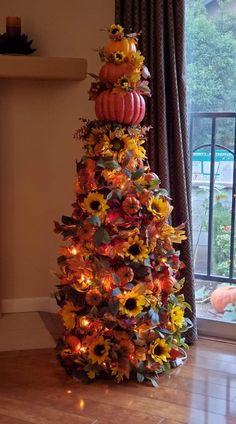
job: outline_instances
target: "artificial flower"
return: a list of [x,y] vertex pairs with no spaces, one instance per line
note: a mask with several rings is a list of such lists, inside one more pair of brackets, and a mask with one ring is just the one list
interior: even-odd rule
[[166,198],[162,197],[155,197],[153,196],[150,200],[147,208],[152,214],[156,216],[160,219],[167,219],[169,216],[173,208],[169,203]]
[[133,237],[135,238],[129,237],[128,240],[124,245],[124,249],[123,249],[125,256],[128,256],[131,260],[135,262],[142,261],[147,258],[148,258],[148,249],[143,240],[142,240],[137,236]]
[[130,364],[128,359],[126,358],[122,358],[118,361],[120,362],[113,363],[111,367],[112,371],[112,375],[116,377],[115,378],[118,383],[123,380],[124,376],[125,377],[128,379],[129,379],[130,369]]
[[156,362],[160,364],[161,365],[164,363],[162,362],[167,362],[168,358],[170,358],[170,350],[171,350],[169,346],[164,339],[157,338],[150,344],[150,348],[148,352],[154,360]]
[[125,55],[124,52],[120,51],[118,51],[113,53],[112,53],[109,58],[110,61],[116,64],[118,64],[123,63],[125,59]]
[[134,352],[135,350],[135,346],[133,342],[129,339],[124,339],[119,341],[119,355],[123,356],[121,357],[126,357],[129,359],[133,359]]
[[95,288],[87,291],[85,299],[86,299],[87,304],[91,305],[92,306],[96,306],[100,304],[102,300],[102,295],[100,291],[96,288]]
[[102,364],[107,358],[109,353],[110,347],[110,343],[108,339],[105,340],[103,336],[98,336],[96,337],[87,337],[86,340],[88,343],[88,357],[91,362],[94,363]]
[[97,192],[92,192],[94,193],[89,193],[81,205],[82,209],[89,214],[98,216],[103,217],[106,215],[106,211],[109,207],[103,195]]
[[64,325],[68,330],[71,330],[75,327],[76,323],[77,311],[80,309],[76,307],[70,302],[66,302],[66,303],[60,311],[60,313],[63,319]]
[[99,280],[103,287],[106,291],[110,291],[113,287],[114,285],[114,281],[113,274],[114,272],[112,268],[108,268],[106,269],[102,269],[97,273],[96,278]]
[[172,326],[174,331],[182,327],[184,322],[184,313],[183,309],[179,306],[178,305],[174,307],[173,308],[170,313],[170,318]]
[[112,91],[115,93],[122,94],[122,91],[129,91],[134,89],[137,88],[138,83],[140,79],[140,72],[136,71],[138,72],[133,72],[132,74],[128,75],[124,75],[118,79],[116,83],[115,82],[114,87]]
[[79,227],[78,234],[80,240],[83,241],[89,241],[93,238],[94,232],[95,234],[96,229],[90,222],[86,221],[84,221],[82,225]]
[[110,38],[111,38],[115,40],[119,40],[123,38],[124,36],[124,29],[121,25],[117,24],[113,24],[109,27],[108,31],[110,34]]
[[145,304],[145,299],[143,295],[135,292],[134,291],[130,291],[129,293],[123,294],[119,296],[119,300],[120,304],[119,309],[121,313],[121,314],[125,314],[130,317],[135,317],[140,313],[142,312],[143,307]]

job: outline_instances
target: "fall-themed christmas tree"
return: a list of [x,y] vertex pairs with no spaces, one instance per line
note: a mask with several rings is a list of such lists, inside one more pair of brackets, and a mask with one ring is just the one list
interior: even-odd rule
[[145,103],[143,95],[150,95],[148,84],[149,73],[144,63],[144,59],[137,47],[138,34],[124,35],[124,29],[119,25],[113,24],[108,30],[110,40],[100,52],[103,65],[98,76],[91,74],[97,80],[91,84],[90,98],[95,101],[95,109],[98,120],[84,120],[81,128],[76,132],[75,137],[83,141],[85,154],[77,164],[76,195],[72,216],[62,216],[62,223],[55,223],[55,231],[62,234],[65,244],[60,248],[58,260],[60,271],[57,275],[60,281],[57,287],[56,296],[64,326],[64,336],[58,344],[58,355],[63,366],[70,375],[82,380],[91,380],[98,376],[112,376],[117,382],[134,377],[140,382],[150,380],[156,386],[158,374],[182,363],[187,346],[182,335],[192,324],[184,315],[185,308],[189,307],[180,291],[184,282],[179,272],[184,265],[179,258],[179,252],[172,246],[186,239],[182,225],[174,229],[168,221],[172,208],[167,192],[161,187],[158,176],[150,170],[144,146],[146,142],[149,128],[139,125],[145,114]]

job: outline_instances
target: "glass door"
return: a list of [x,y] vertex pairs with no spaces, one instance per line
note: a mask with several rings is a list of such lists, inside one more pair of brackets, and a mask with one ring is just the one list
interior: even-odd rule
[[236,339],[236,245],[235,241],[236,171],[236,93],[235,89],[236,83],[236,1],[224,2],[197,0],[186,0],[186,50],[190,148],[192,157],[192,197],[193,241],[195,276],[195,288],[198,322],[200,333],[209,336],[231,339]]

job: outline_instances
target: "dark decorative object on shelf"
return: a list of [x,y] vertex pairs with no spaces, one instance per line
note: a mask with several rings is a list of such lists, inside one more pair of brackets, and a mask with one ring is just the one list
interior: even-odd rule
[[6,32],[0,35],[0,54],[10,54],[27,55],[33,53],[36,49],[31,48],[32,40],[28,40],[28,36],[24,34],[21,34],[21,17],[15,16],[6,16]]
[[32,54],[32,53],[37,50],[31,47],[33,40],[28,40],[28,36],[24,34],[23,34],[19,37],[13,37],[15,38],[9,37],[5,32],[4,34],[0,34],[0,54],[20,54],[25,55]]

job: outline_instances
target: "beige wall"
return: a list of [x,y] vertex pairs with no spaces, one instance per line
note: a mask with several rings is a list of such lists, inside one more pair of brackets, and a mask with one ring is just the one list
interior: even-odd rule
[[[0,172],[1,224],[0,241],[1,253],[0,282],[3,299],[41,297],[48,297],[55,281],[48,271],[57,269],[56,261],[57,249],[61,243],[61,237],[53,233],[53,220],[60,220],[61,214],[71,214],[71,204],[74,200],[73,181],[75,174],[75,160],[80,158],[81,152],[79,145],[71,137],[78,124],[78,117],[94,118],[94,103],[88,101],[87,91],[90,84],[90,78],[82,82],[33,81],[20,81],[0,80]],[[33,45],[38,48],[37,55],[56,56],[83,57],[88,59],[88,71],[97,72],[100,65],[97,52],[92,51],[103,45],[107,38],[107,34],[98,30],[106,27],[114,21],[114,0],[42,0],[38,1],[24,0],[0,0],[0,32],[5,31],[5,16],[22,16],[22,30],[35,40]]]

